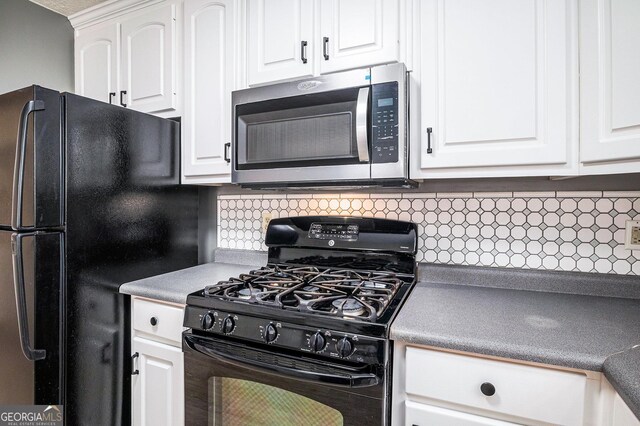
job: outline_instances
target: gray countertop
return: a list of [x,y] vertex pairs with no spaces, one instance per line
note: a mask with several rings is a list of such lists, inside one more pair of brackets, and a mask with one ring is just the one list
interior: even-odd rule
[[627,349],[640,342],[640,300],[552,293],[432,283],[418,283],[391,327],[391,338],[405,342],[528,361],[596,371],[601,371],[606,358],[612,354]]
[[120,293],[151,298],[163,301],[185,304],[187,295],[198,290],[202,290],[206,286],[231,277],[237,277],[240,273],[245,273],[258,266],[252,266],[228,263],[213,262],[165,274],[147,278],[123,284],[120,288]]
[[607,358],[604,364],[604,371],[605,375],[609,381],[616,389],[626,403],[638,418],[640,418],[640,346],[613,355]]

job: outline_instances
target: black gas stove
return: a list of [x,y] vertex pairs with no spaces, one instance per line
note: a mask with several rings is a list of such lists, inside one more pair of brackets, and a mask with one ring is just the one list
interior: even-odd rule
[[[241,352],[246,356],[241,366],[249,369],[259,364],[261,371],[274,372],[273,363],[277,358],[275,365],[310,363],[303,371],[317,371],[310,376],[321,386],[346,387],[359,394],[380,399],[384,412],[372,413],[369,420],[381,419],[381,424],[385,424],[388,418],[386,397],[389,385],[391,346],[388,340],[389,326],[415,282],[415,257],[417,242],[417,229],[413,223],[370,218],[315,216],[275,219],[270,222],[265,236],[269,252],[267,265],[224,281],[215,282],[188,296],[184,325],[190,329],[185,334],[185,352],[215,353],[227,361]],[[278,367],[275,372],[283,376],[306,377],[299,368],[283,371]],[[320,365],[338,370],[317,375]],[[266,365],[260,359],[270,359]],[[254,354],[246,359],[247,352]]]

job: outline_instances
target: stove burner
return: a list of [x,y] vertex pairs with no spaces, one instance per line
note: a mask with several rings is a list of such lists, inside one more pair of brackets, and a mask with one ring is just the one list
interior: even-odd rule
[[332,304],[337,310],[341,310],[345,316],[358,316],[362,315],[365,311],[365,307],[362,303],[355,299],[351,298],[343,298],[339,299],[333,300]]
[[249,287],[248,288],[244,288],[239,290],[238,293],[238,297],[244,299],[251,299],[252,296],[257,296],[260,292],[259,290]]
[[332,316],[370,321],[375,321],[381,316],[400,287],[403,281],[392,272],[356,271],[352,269],[336,269],[307,266],[293,266],[272,265],[206,287],[204,291],[204,296],[264,305],[271,305],[279,308]]

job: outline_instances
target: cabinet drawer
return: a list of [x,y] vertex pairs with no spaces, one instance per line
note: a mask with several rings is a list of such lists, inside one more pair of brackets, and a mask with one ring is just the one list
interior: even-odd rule
[[[408,347],[406,355],[406,389],[409,399],[414,395],[539,421],[564,425],[582,425],[587,376],[577,373],[561,372],[556,370],[515,364],[429,350]],[[490,383],[495,389],[493,396],[486,396],[481,390],[482,383]]]
[[183,308],[147,300],[134,298],[132,314],[133,318],[132,323],[135,330],[146,335],[147,338],[163,341],[170,341],[179,347],[181,344],[181,334],[184,329],[182,325],[183,323],[184,312]]
[[516,424],[474,415],[424,404],[407,401],[405,404],[405,426],[426,426],[430,425],[447,426],[515,426]]

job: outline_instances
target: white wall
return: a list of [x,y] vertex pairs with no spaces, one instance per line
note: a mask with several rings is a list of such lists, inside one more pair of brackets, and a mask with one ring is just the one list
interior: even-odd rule
[[67,18],[26,0],[0,0],[0,94],[33,84],[37,84],[60,91],[73,91],[73,30]]

